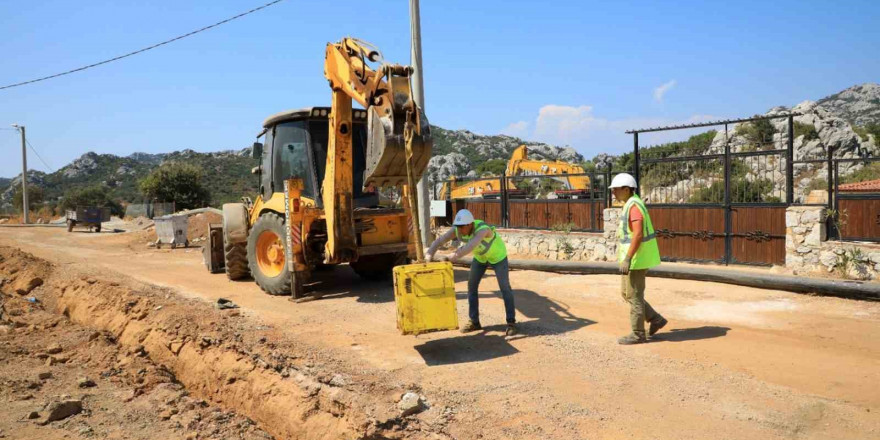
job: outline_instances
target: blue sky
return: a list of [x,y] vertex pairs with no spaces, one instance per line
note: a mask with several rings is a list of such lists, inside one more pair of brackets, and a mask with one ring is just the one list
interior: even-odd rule
[[[764,113],[770,107],[817,99],[856,84],[880,81],[880,2],[758,1],[722,2],[454,1],[422,0],[422,20],[426,106],[430,122],[450,129],[466,129],[483,134],[507,133],[539,141],[573,146],[589,158],[600,152],[618,153],[631,148],[631,138],[623,133],[626,128]],[[147,53],[76,74],[0,92],[0,129],[16,122],[27,126],[31,143],[55,169],[88,151],[126,155],[136,151],[161,152],[187,148],[205,152],[249,146],[265,116],[283,109],[329,104],[329,90],[322,73],[324,45],[348,34],[375,43],[390,62],[409,63],[408,2],[404,1],[317,1],[288,0],[253,15]],[[148,2],[93,0],[83,2],[50,0],[35,2],[0,2],[0,80],[4,85],[54,73],[115,56],[198,28],[264,3],[260,0],[171,1],[155,0]],[[19,139],[13,130],[0,130],[0,177],[20,173]],[[46,170],[33,156],[29,159],[30,168]]]

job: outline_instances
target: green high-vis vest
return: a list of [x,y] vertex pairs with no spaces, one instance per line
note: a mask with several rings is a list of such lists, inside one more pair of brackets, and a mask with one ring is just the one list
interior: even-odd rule
[[618,233],[619,242],[618,245],[618,262],[624,261],[628,253],[630,247],[632,234],[629,224],[629,214],[632,207],[635,206],[640,210],[643,216],[643,235],[641,244],[632,259],[630,266],[630,270],[638,270],[647,269],[657,266],[661,263],[661,259],[653,225],[645,205],[638,195],[633,194],[628,200],[623,208]]
[[494,227],[490,226],[481,220],[474,220],[474,229],[471,235],[464,236],[460,236],[458,228],[454,228],[456,236],[459,241],[469,241],[477,231],[488,229],[492,231],[491,236],[482,240],[480,244],[473,250],[474,259],[479,262],[485,264],[495,264],[507,258],[507,252],[505,244],[496,231]]

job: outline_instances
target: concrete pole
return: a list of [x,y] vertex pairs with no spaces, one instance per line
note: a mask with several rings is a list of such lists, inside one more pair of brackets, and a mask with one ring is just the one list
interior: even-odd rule
[[[414,70],[412,77],[413,98],[418,106],[425,112],[425,105],[423,91],[423,80],[421,43],[419,0],[410,0],[411,42],[411,64]],[[430,228],[430,201],[428,187],[428,178],[425,173],[417,185],[417,192],[419,215],[419,220],[423,243],[427,246],[433,242],[433,235]]]
[[18,126],[21,136],[22,158],[22,192],[23,214],[23,224],[29,224],[29,215],[27,191],[27,181],[26,183],[27,173],[26,134],[24,126]]

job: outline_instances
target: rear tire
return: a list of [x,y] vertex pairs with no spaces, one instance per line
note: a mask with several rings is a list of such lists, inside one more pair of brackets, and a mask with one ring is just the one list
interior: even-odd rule
[[225,269],[227,276],[230,280],[238,280],[247,277],[249,274],[247,256],[246,243],[231,243],[224,241],[224,257]]
[[243,204],[223,204],[223,223],[222,230],[225,272],[230,280],[238,280],[249,276],[246,245],[247,247],[247,211]]
[[96,233],[100,233],[101,231],[101,226],[100,224],[95,227],[95,231]]
[[395,266],[402,265],[407,263],[407,253],[396,253],[373,255],[367,256],[349,264],[352,269],[362,278],[373,281],[389,280],[392,276],[392,271]]
[[67,220],[67,228],[68,232],[72,232],[73,229],[75,225],[75,222],[71,220]]
[[291,295],[291,273],[288,269],[287,258],[288,252],[284,218],[273,212],[267,212],[259,217],[248,236],[247,245],[247,257],[250,273],[262,290],[271,295]]

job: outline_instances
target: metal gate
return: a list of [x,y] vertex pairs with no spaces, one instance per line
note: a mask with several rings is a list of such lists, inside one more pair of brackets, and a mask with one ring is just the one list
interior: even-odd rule
[[[792,203],[793,119],[797,114],[780,115],[628,131],[634,138],[634,155],[636,178],[640,185],[640,193],[650,211],[664,261],[685,261],[769,265],[783,265],[785,261],[785,210]],[[698,128],[701,127],[723,127],[723,132],[713,130],[693,136],[685,142],[669,143],[659,147],[639,147],[639,133]],[[731,124],[753,124],[759,128],[742,137],[750,140],[731,145],[729,129]],[[771,119],[787,118],[787,135],[773,136]]]

